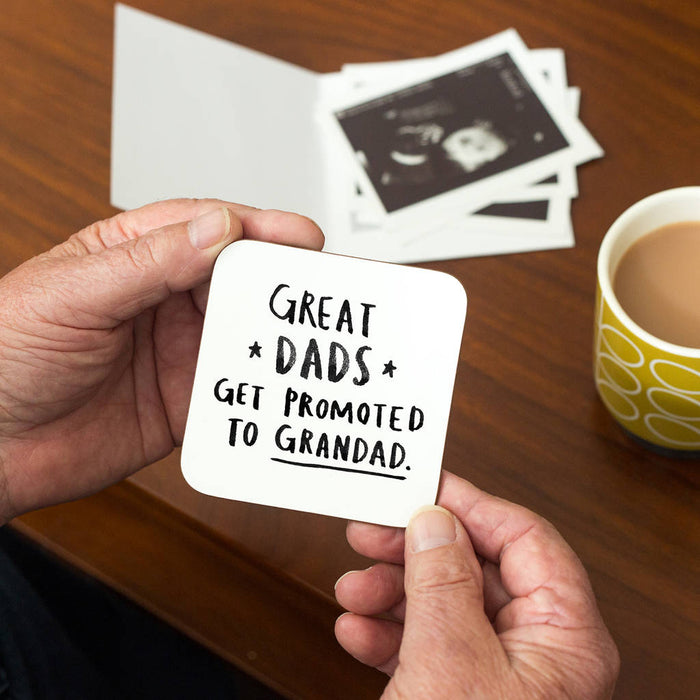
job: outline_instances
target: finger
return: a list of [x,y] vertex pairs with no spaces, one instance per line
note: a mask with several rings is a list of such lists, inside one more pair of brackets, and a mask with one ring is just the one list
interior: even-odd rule
[[247,213],[241,218],[245,238],[316,250],[321,250],[324,244],[324,236],[320,229],[311,219],[296,214],[275,210],[255,210]]
[[182,442],[191,395],[203,325],[203,314],[197,306],[194,293],[181,292],[173,294],[158,306],[147,338],[152,338],[154,343],[146,342],[143,347],[148,348],[148,358],[155,361],[155,365],[147,373],[150,377],[154,368],[158,379],[159,393],[167,412],[168,425],[175,444],[179,446]]
[[318,226],[308,218],[292,213],[273,210],[266,211],[243,205],[212,199],[177,199],[157,202],[132,210],[122,212],[109,219],[94,223],[74,235],[65,243],[53,249],[50,254],[54,256],[78,256],[98,252],[137,238],[153,230],[194,219],[210,211],[224,207],[232,211],[243,226],[243,237],[320,250],[325,240]]
[[404,596],[403,582],[404,576],[403,567],[384,563],[379,563],[362,571],[352,571],[345,574],[338,580],[335,586],[335,592],[336,598],[340,605],[348,611],[362,615],[380,615],[392,611],[402,600]]
[[481,569],[466,532],[457,519],[443,508],[432,506],[418,511],[410,521],[406,533],[405,566],[406,615],[401,653],[401,666],[422,668],[433,658],[451,658],[460,653],[463,675],[478,677],[486,672],[485,666],[508,663],[505,654],[484,611]]
[[509,546],[537,522],[540,518],[525,508],[491,495],[479,489],[471,483],[443,470],[437,502],[455,514],[465,526],[476,551],[482,556],[494,563],[499,563],[505,550]]
[[102,251],[97,254],[62,260],[53,266],[52,274],[44,277],[45,285],[55,286],[51,308],[43,310],[51,320],[76,327],[108,329],[163,301],[172,293],[190,290],[209,279],[217,256],[226,245],[242,237],[242,224],[233,212],[225,208],[216,208],[190,221],[169,225]]
[[192,301],[196,309],[203,315],[205,314],[210,290],[210,281],[208,280],[203,284],[198,286],[191,290]]
[[536,623],[546,619],[561,624],[579,624],[591,620],[591,615],[598,616],[596,603],[586,572],[575,554],[551,524],[525,508],[485,493],[468,482],[444,471],[438,498],[439,503],[454,513],[464,525],[477,552],[491,562],[500,565],[500,576],[504,591],[512,598],[529,598],[529,602],[510,605],[499,614],[499,626]]
[[194,219],[207,212],[225,207],[234,213],[241,222],[248,215],[257,211],[255,208],[214,199],[187,199],[183,198],[154,202],[138,208],[121,212],[111,217],[91,224],[73,235],[64,243],[51,249],[47,254],[56,257],[73,257],[97,253],[112,247],[140,237],[154,230]]
[[499,566],[485,560],[482,565],[483,584],[484,594],[484,609],[488,618],[493,622],[498,614],[512,599],[505,589],[501,580],[500,570]]
[[[275,210],[257,210],[251,209],[242,219],[244,230],[244,238],[316,250],[321,250],[325,241],[324,236],[319,227],[311,220],[306,217]],[[196,307],[204,314],[208,298],[209,286],[208,282],[193,290],[193,299]]]
[[395,605],[388,610],[385,616],[390,619],[403,623],[405,621],[406,607],[406,599],[405,592],[400,601]]
[[401,624],[395,622],[346,613],[337,618],[335,629],[335,634],[338,641],[343,648],[356,659],[389,675],[393,674],[398,664],[398,654],[401,643],[403,628]]
[[404,557],[405,530],[401,528],[390,527],[355,521],[349,521],[346,530],[346,537],[352,548],[359,553],[369,558],[402,565]]

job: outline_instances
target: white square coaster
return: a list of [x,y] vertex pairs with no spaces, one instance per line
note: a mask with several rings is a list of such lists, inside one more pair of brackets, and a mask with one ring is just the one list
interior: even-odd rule
[[209,495],[389,525],[405,526],[416,507],[435,501],[467,302],[463,287],[455,278],[439,272],[243,240],[228,247],[219,256],[214,270],[182,453],[182,472],[191,487]]

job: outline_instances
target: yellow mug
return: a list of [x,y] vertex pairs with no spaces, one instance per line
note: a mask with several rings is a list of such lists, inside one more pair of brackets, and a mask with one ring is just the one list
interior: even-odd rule
[[[700,457],[700,349],[675,345],[653,336],[634,322],[620,305],[613,291],[613,279],[618,263],[630,246],[642,236],[662,226],[683,221],[700,221],[700,187],[683,187],[654,194],[633,205],[614,222],[606,234],[600,247],[597,266],[597,286],[594,343],[594,374],[598,394],[610,413],[628,434],[659,452],[676,456]],[[700,261],[698,261],[698,278],[700,284]]]

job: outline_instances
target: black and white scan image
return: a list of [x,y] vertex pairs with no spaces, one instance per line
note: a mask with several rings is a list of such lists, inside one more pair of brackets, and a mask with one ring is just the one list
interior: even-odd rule
[[568,147],[568,142],[509,54],[503,53],[483,61],[335,113],[336,118],[388,214],[489,177],[502,173]]

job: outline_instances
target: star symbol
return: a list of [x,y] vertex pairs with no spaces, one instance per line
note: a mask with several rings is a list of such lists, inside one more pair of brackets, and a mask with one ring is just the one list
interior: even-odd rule
[[390,360],[388,363],[385,363],[383,373],[381,374],[388,374],[390,378],[393,378],[393,374],[396,369],[397,369],[393,363],[394,362]]
[[253,345],[249,346],[250,353],[249,358],[256,357],[261,357],[261,347],[256,340]]

